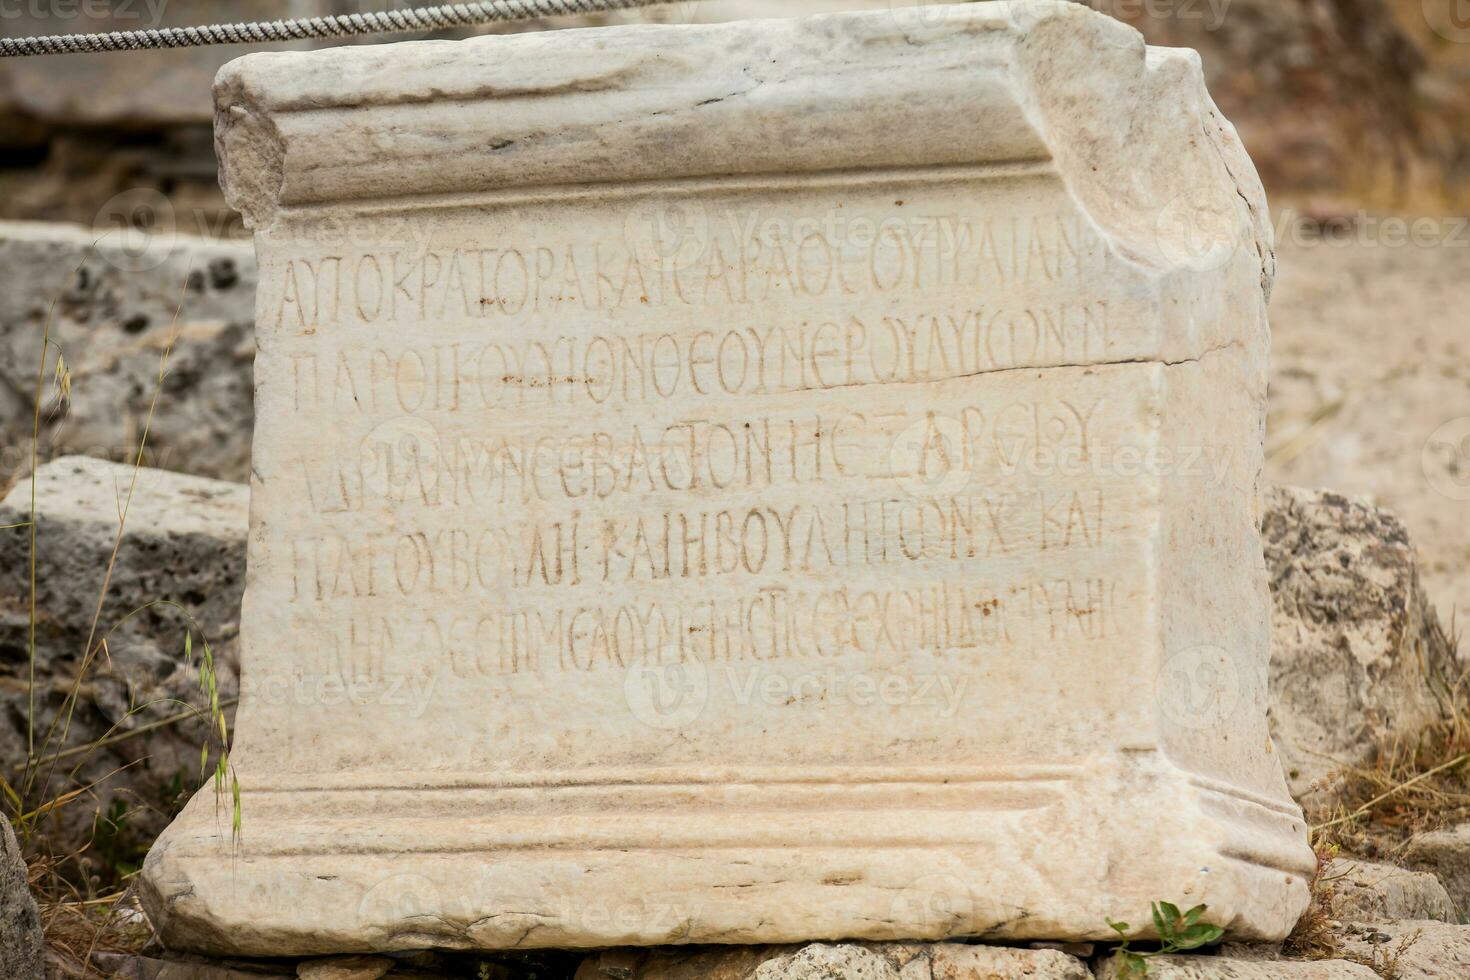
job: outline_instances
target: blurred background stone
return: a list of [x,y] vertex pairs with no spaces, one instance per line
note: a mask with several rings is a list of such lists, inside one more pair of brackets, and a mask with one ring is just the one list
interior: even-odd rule
[[[148,424],[146,463],[153,466],[240,481],[247,479],[253,393],[255,260],[249,244],[177,235],[111,231],[100,238],[95,230],[46,223],[0,223],[0,492],[29,470],[41,341],[49,316],[51,344],[42,378],[40,460],[76,453],[131,464]],[[70,398],[60,402],[53,382],[58,352],[71,372]],[[145,191],[135,203],[167,211],[169,201]],[[166,373],[160,382],[164,354],[172,342]],[[148,420],[156,392],[159,408]]]
[[[1191,47],[1200,51],[1211,93],[1239,131],[1273,197],[1348,199],[1379,208],[1464,207],[1470,200],[1470,44],[1451,0],[1085,0],[1089,5],[1133,24],[1153,44]],[[230,47],[60,57],[0,62],[0,144],[10,149],[0,179],[0,218],[42,218],[89,223],[105,201],[126,187],[151,186],[216,216],[229,215],[215,189],[209,147],[209,83],[216,68],[245,49]],[[97,0],[87,8],[111,11],[106,17],[18,12],[2,24],[8,35],[106,30],[388,9],[411,5],[399,0],[264,0],[167,4],[159,0]],[[635,22],[686,23],[860,9],[941,8],[929,0],[680,0],[657,8],[585,17],[563,17],[478,29],[500,32]],[[414,34],[333,43],[373,43]]]

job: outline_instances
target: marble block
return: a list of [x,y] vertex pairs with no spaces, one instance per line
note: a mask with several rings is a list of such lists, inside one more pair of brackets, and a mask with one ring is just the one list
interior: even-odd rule
[[1272,244],[1262,187],[1232,128],[1213,107],[1193,52],[1146,48],[1137,32],[1078,5],[1040,0],[695,26],[643,26],[246,56],[216,80],[217,136],[228,197],[254,227],[259,258],[257,412],[235,766],[243,789],[241,834],[210,789],[194,799],[150,853],[142,878],[148,911],[171,947],[277,956],[439,946],[492,949],[857,939],[1105,940],[1115,919],[1147,938],[1151,901],[1196,905],[1241,940],[1283,937],[1305,906],[1313,858],[1265,726],[1269,600],[1258,529]]

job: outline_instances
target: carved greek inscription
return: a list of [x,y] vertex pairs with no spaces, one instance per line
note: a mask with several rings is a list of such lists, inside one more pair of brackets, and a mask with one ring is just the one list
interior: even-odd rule
[[782,660],[830,660],[857,653],[897,663],[919,651],[969,657],[989,649],[1036,649],[1039,645],[1102,640],[1117,634],[1117,581],[1100,578],[1044,579],[992,584],[968,579],[947,579],[919,587],[882,589],[765,587],[679,602],[652,599],[629,603],[557,607],[541,604],[443,612],[405,618],[377,612],[342,623],[331,620],[304,624],[302,632],[312,646],[301,655],[325,670],[358,680],[375,677],[395,650],[413,649],[419,670],[446,669],[463,678],[576,671],[585,673],[626,669],[631,666]]
[[854,503],[798,504],[733,509],[664,511],[646,516],[571,514],[569,518],[542,524],[308,536],[291,541],[292,601],[314,603],[332,599],[407,598],[422,596],[501,596],[510,591],[547,586],[620,585],[784,573],[820,574],[845,568],[914,564],[936,566],[958,561],[1098,549],[1104,541],[1105,505],[1100,488],[1077,490],[1054,489],[937,499],[889,498]]
[[467,435],[418,417],[402,417],[376,427],[357,444],[298,459],[310,508],[319,513],[352,512],[383,502],[413,504],[426,510],[536,502],[583,503],[674,493],[792,487],[842,480],[899,481],[953,475],[952,493],[982,478],[1027,477],[1040,459],[1081,468],[1107,437],[1096,430],[1107,402],[1097,395],[1007,402],[951,402],[922,416],[874,407],[825,415],[692,418],[554,435],[539,431]]
[[1111,379],[1149,343],[1150,310],[1111,269],[1108,247],[1075,214],[972,208],[972,215],[912,214],[895,223],[804,223],[775,205],[744,209],[711,202],[675,255],[611,232],[565,242],[520,219],[502,238],[444,235],[449,244],[363,246],[266,262],[262,282],[263,344],[279,367],[271,395],[279,409],[321,421],[307,439],[262,456],[300,526],[273,549],[271,574],[304,669],[358,681],[445,671],[465,680],[622,672],[632,666],[855,658],[896,665],[917,654],[980,670],[988,653],[1076,651],[1109,643],[1133,620],[1150,537],[1139,515],[1140,486],[1097,464],[1111,450],[1140,451],[1154,407],[1147,385],[1126,390]]
[[929,214],[872,221],[874,228],[827,227],[754,209],[733,209],[699,221],[668,252],[616,237],[595,242],[473,243],[451,248],[401,247],[286,259],[267,293],[275,298],[266,311],[270,326],[301,330],[321,325],[398,324],[453,319],[500,320],[567,311],[600,312],[669,307],[752,307],[784,299],[824,300],[918,293],[944,287],[990,288],[1069,281],[1107,269],[1108,254],[1089,225],[1074,213],[995,217]]
[[1030,308],[995,306],[936,311],[920,309],[876,317],[850,313],[838,319],[684,332],[652,331],[463,342],[385,347],[343,344],[329,357],[307,349],[293,355],[290,377],[298,410],[329,409],[347,414],[371,415],[384,412],[471,411],[540,405],[599,406],[622,404],[653,404],[688,398],[733,398],[864,385],[930,382],[1018,368],[1095,363],[1110,353],[1115,343],[1107,300],[1093,300]]

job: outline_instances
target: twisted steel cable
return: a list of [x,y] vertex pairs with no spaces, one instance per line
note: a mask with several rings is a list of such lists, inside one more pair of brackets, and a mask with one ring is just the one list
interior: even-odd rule
[[475,2],[271,21],[0,39],[0,57],[23,57],[40,55],[304,40],[373,34],[428,31],[467,25],[521,20],[560,15],[597,13],[654,6],[671,0],[483,0]]

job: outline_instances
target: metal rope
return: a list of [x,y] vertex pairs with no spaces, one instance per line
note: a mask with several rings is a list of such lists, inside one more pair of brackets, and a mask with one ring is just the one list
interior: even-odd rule
[[384,33],[418,32],[483,23],[515,21],[549,16],[594,13],[654,6],[671,0],[483,0],[474,2],[384,11],[258,22],[16,38],[0,38],[0,57],[21,57],[52,54],[190,47],[223,44],[261,43]]

